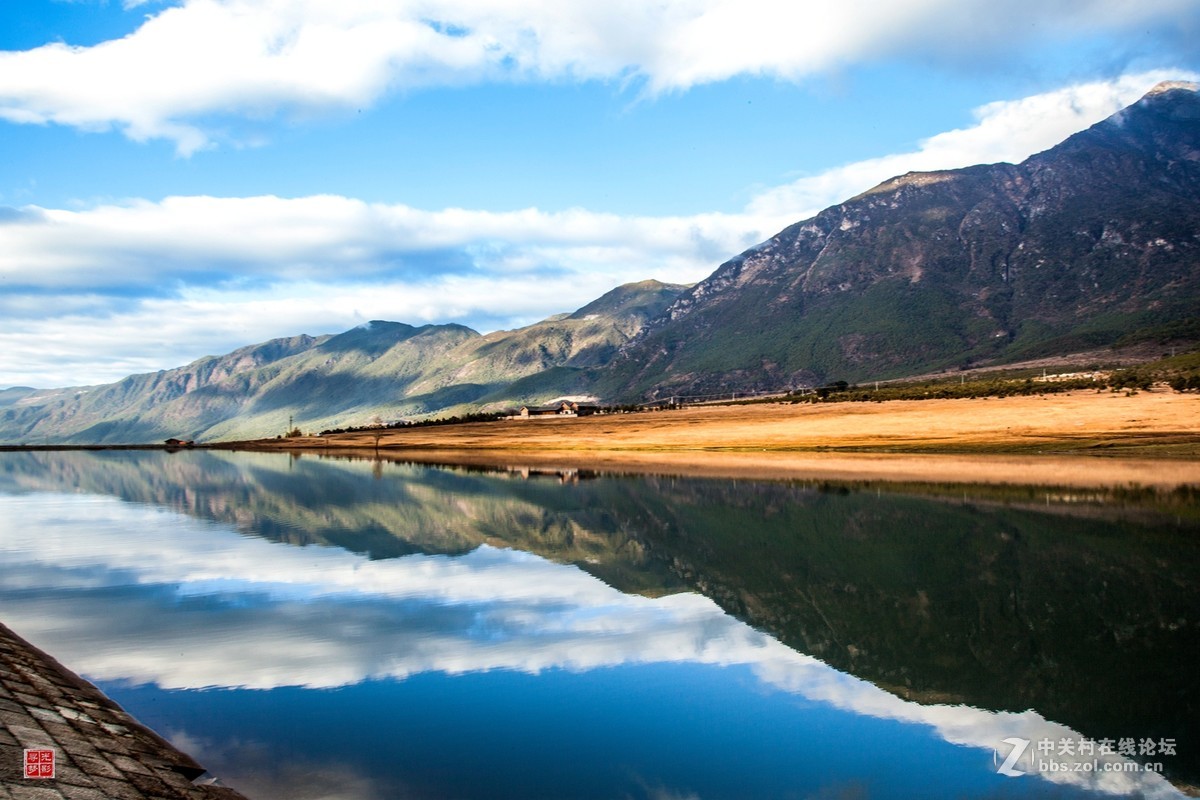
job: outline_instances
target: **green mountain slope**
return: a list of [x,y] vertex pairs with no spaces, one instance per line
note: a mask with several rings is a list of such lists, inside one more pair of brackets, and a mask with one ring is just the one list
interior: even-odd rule
[[894,377],[937,368],[1079,351],[1170,325],[1200,339],[1200,237],[1200,96],[1193,85],[1164,84],[1133,106],[1025,162],[901,176],[796,225],[726,263],[674,302],[663,317],[647,326],[601,380],[602,392],[629,397],[793,387],[838,379],[861,380]]

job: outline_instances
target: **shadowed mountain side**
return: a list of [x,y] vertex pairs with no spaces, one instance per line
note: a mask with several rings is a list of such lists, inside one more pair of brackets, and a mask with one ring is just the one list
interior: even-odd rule
[[459,376],[490,381],[491,388],[477,397],[464,400],[450,411],[497,410],[516,405],[541,403],[558,395],[593,395],[603,372],[602,368],[651,320],[661,314],[687,287],[650,280],[623,286],[606,294],[571,314],[558,315],[518,331],[502,332],[484,337],[485,342],[474,349],[474,359],[467,362]]
[[[372,360],[396,345],[429,331],[433,326],[416,327],[403,323],[373,320],[343,333],[331,336],[323,343],[322,351],[332,354],[352,354]],[[446,326],[460,328],[466,333],[471,330],[461,326]]]
[[580,368],[600,366],[606,363],[641,330],[647,321],[657,316],[688,287],[654,281],[645,281],[619,287],[572,314],[561,314],[518,330],[497,332],[483,337],[481,341],[454,354],[464,365],[455,377],[473,382],[493,383],[531,377],[558,368]]
[[606,394],[646,396],[785,388],[840,379],[855,381],[901,376],[940,368],[1083,351],[1130,338],[1160,338],[1169,331],[1200,340],[1195,311],[1200,298],[1200,97],[1193,86],[1166,85],[1116,115],[1017,165],[999,164],[900,176],[794,226],[720,266],[712,275],[682,295],[663,316],[649,324],[610,366],[601,386]]
[[552,367],[541,372],[516,380],[496,391],[480,398],[479,405],[486,409],[497,409],[512,405],[535,404],[543,402],[545,398],[559,396],[594,396],[600,372],[596,370],[568,367]]
[[6,389],[0,389],[0,409],[11,407],[15,403],[37,393],[38,390],[31,387],[14,387]]

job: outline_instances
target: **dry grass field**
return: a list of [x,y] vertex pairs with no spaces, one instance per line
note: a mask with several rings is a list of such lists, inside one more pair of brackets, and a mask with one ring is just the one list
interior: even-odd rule
[[537,419],[411,428],[373,432],[257,442],[255,448],[330,451],[376,449],[389,458],[430,462],[549,465],[738,476],[779,477],[814,474],[831,478],[1030,483],[1065,485],[1200,485],[1200,396],[1160,390],[1132,394],[1082,391],[1059,395],[961,400],[896,401],[885,403],[770,404],[707,407],[566,419]]

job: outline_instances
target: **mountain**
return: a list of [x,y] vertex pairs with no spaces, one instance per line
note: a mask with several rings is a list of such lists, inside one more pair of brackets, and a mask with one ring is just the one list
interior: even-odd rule
[[45,391],[17,388],[0,391],[0,443],[107,443],[155,441],[174,436],[212,440],[276,435],[294,424],[310,431],[420,415],[449,415],[585,394],[616,403],[673,395],[785,389],[839,380],[862,382],[940,369],[1066,354],[1136,339],[1200,338],[1200,94],[1195,84],[1164,83],[1129,108],[1023,162],[899,176],[796,225],[719,266],[711,276],[690,288],[649,281],[622,286],[573,313],[557,315],[519,330],[482,334],[462,326],[375,321],[338,335],[275,340],[164,372],[133,376],[109,385]]
[[238,393],[250,388],[246,376],[270,370],[273,365],[312,348],[330,337],[297,336],[244,347],[220,357],[206,357],[178,369],[131,376],[112,384],[19,393],[12,402],[0,406],[0,442],[37,444],[60,442],[102,443],[143,442],[161,439],[160,430],[186,421],[203,397],[205,413],[213,416],[237,414],[239,407]]
[[802,222],[730,260],[684,294],[628,344],[599,384],[610,395],[649,396],[794,387],[841,379],[855,381],[894,377],[934,369],[1080,351],[1131,337],[1181,332],[1200,339],[1200,98],[1195,84],[1162,83],[1136,104],[1018,165],[998,164],[900,176]]
[[0,389],[0,409],[9,407],[23,399],[37,392],[37,390],[31,387],[13,387],[6,389]]
[[129,377],[109,385],[38,391],[18,387],[0,392],[0,443],[117,443],[159,441],[172,436],[207,440],[250,438],[280,434],[292,424],[315,430],[432,413],[450,414],[481,407],[497,408],[546,399],[591,368],[604,365],[651,319],[659,315],[686,287],[649,281],[618,287],[573,314],[555,316],[525,328],[483,335],[462,325],[412,325],[376,320],[337,335],[292,337],[243,348],[224,356],[203,358],[184,367]]

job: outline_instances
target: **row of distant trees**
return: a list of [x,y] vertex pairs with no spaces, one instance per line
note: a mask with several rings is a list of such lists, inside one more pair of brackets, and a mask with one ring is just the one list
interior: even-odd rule
[[[377,422],[360,426],[351,426],[322,430],[319,435],[327,435],[353,433],[368,433],[406,428],[462,424],[467,423],[496,421],[512,416],[517,412],[510,410],[495,412],[479,412],[413,421],[401,420],[389,423]],[[634,404],[622,404],[600,407],[598,413],[603,414],[633,413],[640,412],[658,411],[679,407],[673,403],[662,406],[650,406]],[[286,434],[290,437],[302,435],[298,429],[293,433]]]
[[1177,392],[1181,392],[1200,391],[1200,372],[1183,375],[1178,375],[1172,378],[1169,382],[1170,387]]
[[416,421],[400,420],[389,423],[377,423],[361,426],[350,426],[342,428],[334,428],[321,431],[319,435],[324,435],[392,430],[404,428],[433,426],[495,421],[508,415],[502,412],[478,412]]
[[1200,372],[1189,372],[1168,377],[1144,370],[1126,369],[1114,371],[1104,378],[1082,377],[1051,381],[1028,378],[1001,378],[951,381],[943,380],[869,386],[856,386],[843,381],[836,381],[812,390],[791,393],[784,397],[784,402],[867,401],[999,397],[1052,394],[1078,390],[1149,391],[1157,383],[1164,383],[1177,392],[1200,391]]

